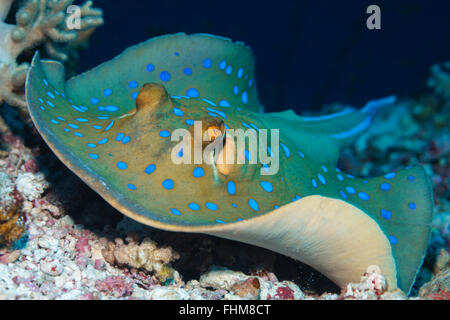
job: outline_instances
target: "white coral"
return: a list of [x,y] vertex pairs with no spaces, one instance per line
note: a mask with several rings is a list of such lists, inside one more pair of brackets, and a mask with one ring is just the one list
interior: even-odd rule
[[31,201],[39,198],[42,194],[49,184],[41,173],[35,174],[30,173],[22,173],[17,176],[16,182],[17,190],[26,198]]
[[29,67],[28,63],[18,63],[17,58],[24,52],[43,44],[48,55],[52,58],[63,62],[69,59],[69,51],[83,44],[95,28],[103,24],[102,11],[91,7],[93,1],[88,1],[80,7],[80,30],[71,30],[67,21],[72,17],[68,12],[68,7],[72,5],[74,0],[26,0],[15,15],[17,25],[8,24],[4,22],[10,10],[13,0],[0,0],[0,104],[6,102],[11,105],[21,107],[26,107],[23,88],[27,71]]
[[343,296],[347,299],[370,300],[377,300],[381,295],[387,291],[387,283],[385,277],[381,275],[379,267],[375,266],[371,266],[361,278],[360,283],[349,283],[346,288]]

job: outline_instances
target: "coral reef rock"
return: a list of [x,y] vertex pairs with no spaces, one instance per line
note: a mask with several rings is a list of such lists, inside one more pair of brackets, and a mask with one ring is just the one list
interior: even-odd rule
[[437,274],[433,279],[422,287],[419,292],[419,296],[426,299],[441,300],[450,300],[450,268],[446,268],[446,269]]
[[116,264],[122,266],[138,269],[142,269],[150,272],[154,272],[158,279],[162,282],[171,279],[177,281],[179,280],[179,276],[177,272],[169,266],[169,263],[179,258],[179,255],[169,247],[167,248],[158,248],[155,242],[148,238],[144,238],[140,245],[137,241],[137,237],[132,235],[127,237],[128,244],[124,243],[122,239],[118,238],[114,242],[108,242],[105,249],[101,250],[105,260],[112,265]]

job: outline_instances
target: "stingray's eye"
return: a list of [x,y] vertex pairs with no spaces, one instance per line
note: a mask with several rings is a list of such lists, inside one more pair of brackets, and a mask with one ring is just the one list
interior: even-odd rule
[[215,118],[208,118],[202,120],[202,145],[203,149],[207,146],[216,141],[220,136],[222,139],[225,133],[225,129],[223,121],[220,120]]
[[215,141],[215,139],[222,135],[223,135],[223,133],[218,126],[212,125],[214,126],[209,126],[205,131],[206,138],[210,141]]
[[138,112],[142,110],[154,111],[157,107],[167,101],[168,95],[165,87],[157,83],[147,83],[142,86],[136,99],[136,108]]

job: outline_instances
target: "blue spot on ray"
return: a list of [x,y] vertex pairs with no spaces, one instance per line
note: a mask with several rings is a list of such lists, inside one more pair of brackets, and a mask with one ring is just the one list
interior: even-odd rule
[[128,167],[128,165],[124,162],[121,161],[117,163],[117,167],[122,170],[126,170]]
[[108,131],[109,130],[113,127],[114,123],[114,120],[112,120],[105,129],[104,131]]
[[205,108],[209,111],[216,113],[221,116],[225,119],[227,119],[227,118],[225,113],[214,109],[209,107]]
[[242,102],[245,104],[249,103],[248,102],[248,96],[247,92],[243,92],[243,93],[241,97]]
[[115,139],[117,141],[121,141],[124,137],[124,133],[118,133]]
[[162,130],[161,132],[160,130],[160,136],[163,137],[168,137],[170,136],[170,132],[166,130]]
[[137,88],[138,87],[138,83],[137,82],[133,80],[134,81],[130,81],[128,84],[128,87],[131,89]]
[[145,170],[145,173],[149,174],[153,173],[156,169],[156,165],[154,164],[150,164],[152,165],[147,166]]
[[236,192],[236,186],[234,182],[233,181],[229,181],[227,184],[227,190],[230,195],[234,195]]
[[366,193],[364,192],[360,192],[359,191],[358,196],[361,200],[367,201],[370,200],[370,196]]
[[390,244],[396,245],[398,243],[398,239],[394,236],[393,235],[389,235],[389,237],[388,237],[390,242],[392,243]]
[[218,210],[218,206],[216,204],[209,202],[208,201],[205,205],[207,208],[213,211],[214,211]]
[[380,188],[382,191],[386,191],[390,190],[391,186],[389,183],[385,182],[381,184]]
[[408,208],[412,210],[415,210],[416,208],[416,204],[414,202],[410,202],[408,205]]
[[253,199],[251,197],[248,201],[249,205],[253,210],[258,211],[259,211],[259,207],[258,203]]
[[286,157],[290,158],[288,157],[290,157],[290,152],[289,148],[285,145],[281,143],[280,144],[280,145],[283,149],[285,153]]
[[389,173],[384,176],[386,179],[391,179],[395,177],[396,175],[396,173],[392,172],[394,173]]
[[264,191],[268,192],[272,192],[273,190],[273,186],[270,182],[264,181],[263,180],[260,184]]
[[246,149],[244,151],[245,159],[246,157],[247,161],[251,161],[251,156],[250,152]]
[[384,209],[381,209],[380,212],[381,216],[387,220],[390,220],[392,217],[392,212],[389,211]]
[[212,60],[209,58],[208,58],[204,60],[202,64],[204,68],[208,68],[207,69],[211,67],[212,65]]
[[203,98],[201,99],[211,105],[216,107],[217,105],[213,102],[212,101],[205,98]]
[[160,79],[165,82],[170,81],[171,77],[170,73],[167,71],[162,71],[160,74]]
[[128,188],[131,190],[136,190],[137,189],[135,185],[131,184],[128,184]]
[[323,184],[325,185],[326,184],[326,180],[325,179],[322,175],[322,174],[319,173],[318,176],[319,181]]
[[355,194],[356,192],[356,190],[352,187],[346,187],[346,191],[350,194]]
[[186,93],[187,96],[195,98],[199,97],[199,95],[200,95],[198,90],[194,88],[191,88],[187,90]]
[[200,178],[200,177],[204,176],[204,172],[203,168],[199,167],[196,167],[193,171],[193,176],[196,178]]
[[184,114],[184,112],[180,109],[176,107],[173,108],[173,113],[177,116],[183,116]]
[[229,107],[232,105],[226,100],[222,100],[219,102],[219,106],[224,107]]
[[172,214],[176,215],[178,215],[176,216],[181,215],[181,213],[178,209],[172,208],[171,210]]
[[111,106],[99,106],[98,109],[100,111],[115,112],[119,110],[119,107],[110,105]]
[[200,207],[197,203],[191,202],[193,203],[189,203],[188,206],[191,210],[197,211],[201,208]]
[[165,189],[170,190],[174,188],[174,184],[173,180],[169,179],[167,179],[162,182],[162,185]]

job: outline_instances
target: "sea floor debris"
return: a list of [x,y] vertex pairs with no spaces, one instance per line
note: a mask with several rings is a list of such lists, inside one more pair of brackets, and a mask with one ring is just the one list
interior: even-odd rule
[[[231,299],[314,299],[329,300],[360,299],[449,299],[450,243],[450,133],[448,127],[450,112],[446,112],[449,102],[439,96],[439,92],[417,99],[401,100],[378,118],[371,129],[352,147],[346,150],[340,160],[340,167],[356,176],[378,175],[418,163],[424,164],[434,186],[435,213],[432,233],[425,260],[409,298],[400,290],[388,291],[383,276],[372,270],[361,276],[361,281],[339,289],[321,275],[302,264],[267,250],[210,236],[167,232],[144,226],[123,216],[111,207],[59,162],[31,126],[20,122],[17,110],[6,105],[0,111],[0,177],[1,211],[15,206],[17,210],[0,218],[0,234],[5,235],[4,221],[20,220],[24,227],[0,247],[0,299],[204,299],[208,300]],[[332,105],[329,109],[340,108]]]

